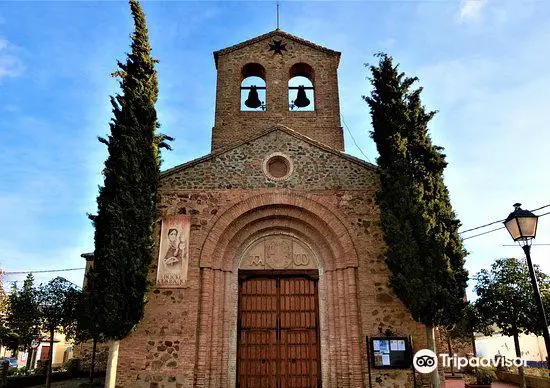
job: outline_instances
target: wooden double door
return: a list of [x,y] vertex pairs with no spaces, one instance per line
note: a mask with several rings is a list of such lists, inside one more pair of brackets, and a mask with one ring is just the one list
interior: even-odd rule
[[237,388],[317,388],[321,386],[320,371],[320,357],[317,278],[315,273],[295,273],[289,272],[255,273],[241,271],[239,284]]

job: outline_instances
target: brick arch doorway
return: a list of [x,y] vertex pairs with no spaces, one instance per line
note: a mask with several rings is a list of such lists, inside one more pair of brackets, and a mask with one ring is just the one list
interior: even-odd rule
[[322,204],[303,195],[291,192],[281,192],[276,191],[246,198],[224,211],[211,225],[200,253],[199,263],[201,270],[196,355],[194,387],[225,388],[237,387],[238,272],[245,267],[242,252],[263,237],[278,235],[291,235],[315,252],[316,263],[311,262],[318,271],[322,387],[349,388],[365,385],[359,327],[357,275],[358,259],[355,244],[347,227],[337,215],[337,210]]
[[321,386],[321,369],[319,316],[318,275],[317,264],[314,253],[299,240],[287,235],[280,234],[263,237],[255,241],[247,248],[242,256],[239,271],[237,335],[237,388],[313,388]]

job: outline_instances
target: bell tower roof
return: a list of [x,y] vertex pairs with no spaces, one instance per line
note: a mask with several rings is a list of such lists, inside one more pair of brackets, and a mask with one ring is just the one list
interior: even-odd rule
[[218,50],[213,52],[216,68],[218,67],[218,60],[219,56],[229,53],[254,44],[263,40],[265,40],[273,37],[284,38],[326,53],[333,56],[337,57],[339,62],[339,60],[341,53],[339,52],[314,43],[278,29],[276,29],[265,34],[258,36],[237,44],[228,47],[223,49]]

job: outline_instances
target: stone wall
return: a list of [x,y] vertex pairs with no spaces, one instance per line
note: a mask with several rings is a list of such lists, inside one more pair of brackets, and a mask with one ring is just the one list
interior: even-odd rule
[[[92,351],[92,341],[88,341],[74,346],[73,351],[73,357],[80,359],[79,367],[81,371],[89,371],[91,363]],[[94,371],[99,372],[105,372],[106,370],[108,356],[109,350],[109,345],[106,343],[98,343],[96,346],[96,356],[95,360]]]
[[[161,190],[178,189],[202,189],[206,190],[217,189],[250,188],[248,189],[265,188],[298,189],[304,190],[347,189],[359,189],[372,186],[377,179],[377,167],[363,161],[326,147],[307,139],[291,129],[283,126],[273,126],[259,137],[222,152],[211,154],[165,172],[161,184]],[[273,181],[264,174],[261,163],[274,152],[279,152],[288,156],[293,162],[293,172],[287,180]]]

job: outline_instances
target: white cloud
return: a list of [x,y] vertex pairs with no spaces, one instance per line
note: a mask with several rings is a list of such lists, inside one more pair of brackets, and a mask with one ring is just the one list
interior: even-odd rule
[[24,67],[22,61],[15,55],[16,49],[7,39],[0,37],[0,80],[7,77],[16,77],[22,74]]
[[481,16],[482,11],[487,3],[487,0],[462,0],[460,9],[459,18],[462,21],[467,21],[477,19]]

